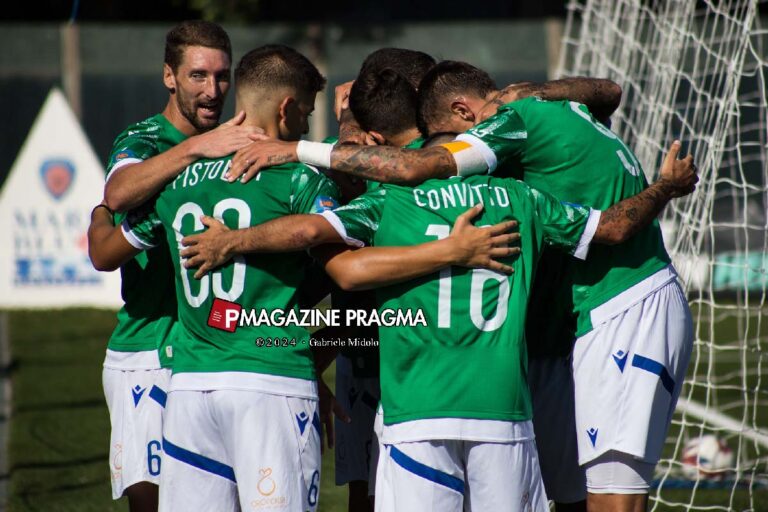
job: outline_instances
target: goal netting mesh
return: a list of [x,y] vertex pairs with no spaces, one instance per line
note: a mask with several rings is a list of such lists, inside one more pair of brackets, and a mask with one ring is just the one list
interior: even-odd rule
[[[559,76],[581,75],[610,78],[623,86],[624,98],[611,127],[633,148],[652,181],[664,150],[677,137],[695,157],[701,180],[694,195],[670,203],[662,218],[665,240],[686,289],[694,315],[695,344],[687,378],[655,479],[651,507],[656,510],[768,510],[768,306],[765,299],[768,282],[768,124],[768,32],[764,28],[768,2],[752,0],[719,1],[669,0],[585,0],[570,2],[559,67]],[[721,442],[716,449],[684,450],[691,441],[714,436]]]

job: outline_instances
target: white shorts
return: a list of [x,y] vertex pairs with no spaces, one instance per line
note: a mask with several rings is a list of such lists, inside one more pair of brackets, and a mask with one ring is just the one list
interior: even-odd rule
[[164,512],[197,510],[218,512],[275,510],[302,512],[317,509],[320,481],[320,423],[317,411],[317,401],[303,398],[289,397],[248,390],[214,390],[210,391],[173,391],[169,393],[163,434],[164,464],[159,510]]
[[497,511],[506,510],[547,512],[549,508],[539,469],[535,443],[530,441],[503,443],[491,443],[449,440],[445,441],[426,441],[385,445],[378,463],[375,508],[376,512],[422,511],[427,512]]
[[110,415],[111,431],[109,461],[111,476],[113,500],[120,498],[128,487],[139,482],[148,482],[159,485],[161,467],[162,449],[162,427],[166,396],[171,373],[169,369],[135,370],[121,370],[104,367],[102,377],[105,396]]
[[586,499],[586,480],[584,468],[579,465],[575,422],[574,397],[570,358],[564,357],[528,359],[528,382],[533,402],[533,422],[542,476],[548,498],[556,502],[565,504],[578,502]]
[[349,424],[335,419],[335,477],[336,485],[344,485],[352,481],[368,481],[373,447],[373,425],[377,407],[380,397],[379,379],[353,377],[350,359],[339,355],[336,360],[336,399],[352,419]]
[[673,280],[654,291],[624,311],[612,317],[575,342],[573,357],[577,435],[580,463],[584,464],[611,450],[629,454],[642,461],[654,464],[658,462],[675,407],[684,379],[693,344],[693,330],[690,310],[685,296],[677,281]]
[[384,451],[384,446],[381,441],[383,432],[383,411],[380,405],[376,411],[374,422],[369,471],[368,488],[368,496],[375,496],[376,481],[377,471],[380,454]]

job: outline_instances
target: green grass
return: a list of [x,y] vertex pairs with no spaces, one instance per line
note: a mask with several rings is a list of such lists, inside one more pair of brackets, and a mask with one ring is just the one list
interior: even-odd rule
[[[9,510],[13,512],[41,511],[52,512],[87,512],[128,511],[126,499],[112,501],[108,464],[109,420],[101,382],[101,372],[107,339],[115,324],[115,312],[82,309],[10,313],[11,350],[13,355],[13,408],[9,444]],[[333,450],[326,450],[323,458],[320,503],[320,512],[340,512],[346,509],[346,489],[333,485]],[[331,366],[325,375],[326,381],[333,387],[335,367]]]

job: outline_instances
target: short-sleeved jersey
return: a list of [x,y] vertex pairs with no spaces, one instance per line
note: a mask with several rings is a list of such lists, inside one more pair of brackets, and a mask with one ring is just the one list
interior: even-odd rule
[[527,359],[524,335],[524,322],[531,283],[542,248],[550,244],[583,258],[600,216],[588,208],[563,203],[518,181],[484,176],[475,176],[464,179],[430,180],[415,188],[386,185],[367,193],[345,206],[323,214],[347,242],[354,245],[397,246],[433,241],[448,236],[456,218],[481,200],[486,207],[475,225],[489,225],[513,219],[518,220],[521,239],[521,255],[505,261],[513,266],[515,272],[509,276],[487,270],[451,267],[434,274],[378,290],[379,311],[394,310],[415,315],[421,310],[427,325],[380,326],[381,375],[382,401],[387,425],[413,420],[437,418],[460,418],[509,421],[523,421],[531,418],[531,405],[526,380]]
[[[298,307],[298,287],[302,282],[309,257],[303,252],[238,256],[227,264],[198,280],[193,277],[194,271],[183,268],[179,255],[181,238],[205,229],[199,218],[205,214],[220,219],[231,229],[246,228],[289,214],[315,213],[337,206],[338,191],[333,183],[319,172],[302,164],[287,164],[266,169],[247,184],[227,182],[223,177],[231,165],[231,157],[198,161],[190,165],[160,193],[155,206],[156,216],[148,217],[138,224],[126,226],[126,236],[134,244],[150,247],[167,238],[174,269],[179,321],[178,338],[174,347],[174,374],[194,372],[247,372],[303,379],[315,379],[307,329],[299,326],[247,325],[234,320],[227,322],[225,309],[255,310],[256,319],[262,309],[269,314],[280,309],[284,315]],[[272,346],[265,346],[268,339],[273,340]]]
[[[142,252],[121,267],[121,291],[124,305],[117,314],[118,322],[107,345],[110,350],[125,352],[133,352],[157,350],[162,367],[170,367],[172,352],[166,348],[172,346],[176,320],[176,307],[173,291],[173,270],[167,244],[163,242],[151,252]],[[109,157],[107,169],[109,174],[121,166],[146,160],[164,152],[187,138],[184,134],[178,131],[163,115],[159,114],[128,127],[116,139]],[[127,215],[140,217],[153,208],[152,201]],[[121,222],[126,215],[116,214],[115,223]]]
[[[602,210],[645,189],[647,184],[643,171],[635,156],[619,137],[594,119],[583,104],[565,101],[548,102],[535,98],[527,98],[501,106],[496,114],[458,137],[484,150],[487,160],[497,161],[496,172],[522,179],[532,187],[548,192],[562,200],[586,205]],[[658,221],[654,221],[631,239],[619,245],[594,247],[587,262],[573,262],[573,303],[578,317],[576,335],[580,336],[592,329],[590,314],[592,310],[671,263],[664,246]]]

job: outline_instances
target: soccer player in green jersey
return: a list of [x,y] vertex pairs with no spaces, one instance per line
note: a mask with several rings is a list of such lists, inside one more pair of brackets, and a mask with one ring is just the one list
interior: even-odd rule
[[[486,204],[486,220],[499,221],[499,215],[515,215],[521,222],[524,254],[513,263],[517,272],[510,282],[500,275],[442,270],[438,280],[421,279],[380,290],[381,309],[413,308],[428,311],[428,325],[382,328],[382,385],[385,419],[384,442],[389,445],[378,476],[377,501],[383,510],[461,510],[464,490],[469,487],[469,500],[474,509],[496,510],[523,500],[525,494],[537,510],[545,506],[534,475],[524,484],[518,479],[530,454],[515,459],[520,464],[510,465],[512,445],[524,446],[530,437],[530,405],[524,378],[525,363],[522,327],[528,290],[543,241],[558,233],[556,244],[584,244],[584,225],[590,225],[586,232],[596,231],[595,241],[607,241],[606,233],[618,231],[609,224],[630,222],[629,218],[616,214],[630,208],[637,213],[632,222],[649,221],[660,209],[644,199],[659,193],[668,198],[690,190],[692,179],[690,159],[673,164],[678,144],[665,162],[664,179],[637,197],[607,210],[598,222],[588,222],[585,209],[561,203],[512,181],[473,177],[463,181],[431,181],[413,189],[391,186],[376,189],[332,212],[324,212],[323,219],[304,216],[286,217],[243,232],[225,235],[242,250],[290,250],[343,239],[352,244],[389,245],[447,235],[452,216],[467,202],[481,200]],[[385,127],[373,137],[397,140],[413,127],[413,114],[409,125],[391,132]],[[407,99],[407,92],[392,95],[383,107],[389,115]],[[663,184],[675,164],[689,174],[676,185]],[[550,206],[525,211],[529,200]],[[387,91],[397,92],[396,82],[387,79]]]
[[[335,426],[335,473],[337,485],[348,484],[349,491],[348,510],[352,512],[373,509],[372,497],[375,489],[375,471],[378,458],[378,443],[373,432],[375,413],[380,397],[378,347],[347,347],[340,349],[336,362],[336,396],[351,418],[349,424],[337,419]],[[354,83],[350,83],[337,87],[337,116],[339,120],[339,143],[351,143],[382,142],[369,136],[371,130],[367,118],[362,120],[366,129],[361,129],[359,116],[367,116],[367,97],[379,86],[387,86],[365,79],[384,69],[394,70],[412,85],[411,92],[421,79],[436,62],[434,58],[422,52],[398,48],[383,48],[373,52],[367,56]],[[375,306],[375,294],[371,291],[355,293],[348,297],[339,297],[340,301],[355,304],[363,303],[371,307]],[[344,191],[344,183],[350,183],[347,189],[351,189],[357,179],[347,174],[330,171],[330,175]],[[372,326],[367,328],[360,328],[361,336],[378,339],[378,329]],[[419,148],[422,139],[416,129],[402,145],[415,142]],[[339,91],[346,86],[347,94],[339,98]],[[349,91],[354,91],[356,101],[350,101]],[[366,182],[367,187],[378,186],[378,182]],[[392,104],[392,112],[399,110]],[[338,301],[334,295],[334,305]]]
[[[626,244],[594,254],[588,263],[576,265],[572,295],[577,314],[577,339],[574,360],[576,418],[580,462],[587,465],[588,504],[593,510],[640,510],[645,507],[649,485],[684,376],[692,340],[690,313],[654,223]],[[531,99],[508,104],[455,142],[442,147],[408,151],[389,148],[332,147],[306,143],[299,147],[268,140],[247,148],[260,159],[248,165],[255,169],[266,159],[316,161],[340,171],[385,181],[420,181],[426,177],[500,170],[554,191],[559,187],[563,198],[603,208],[647,187],[640,166],[621,140],[592,118],[579,104]],[[477,122],[487,102],[500,95],[491,82],[461,81],[464,76],[478,77],[471,66],[461,63],[443,63],[431,71],[441,75],[435,84],[444,87],[437,120],[424,123],[430,131],[464,129]],[[662,197],[655,193],[638,195],[643,201],[658,202]],[[420,95],[430,94],[421,82]],[[632,216],[636,213],[630,208],[621,214]],[[450,86],[459,78],[459,90]],[[621,408],[632,401],[635,407]]]
[[[111,421],[110,463],[113,497],[127,496],[131,511],[156,510],[162,455],[162,415],[171,359],[176,306],[172,298],[173,277],[167,247],[162,247],[150,254],[142,254],[121,266],[123,306],[118,314],[118,323],[109,341],[104,367],[103,380]],[[164,81],[169,90],[169,100],[163,112],[127,128],[115,140],[108,162],[107,203],[120,211],[139,205],[157,190],[146,190],[160,169],[179,170],[202,155],[215,156],[230,153],[245,144],[250,130],[238,125],[241,117],[215,131],[229,84],[231,51],[228,35],[217,24],[188,20],[168,31],[166,39]],[[98,270],[113,270],[118,267],[102,264],[103,238],[121,228],[114,226],[123,216],[115,218],[107,204],[94,210],[89,235],[89,249]]]

